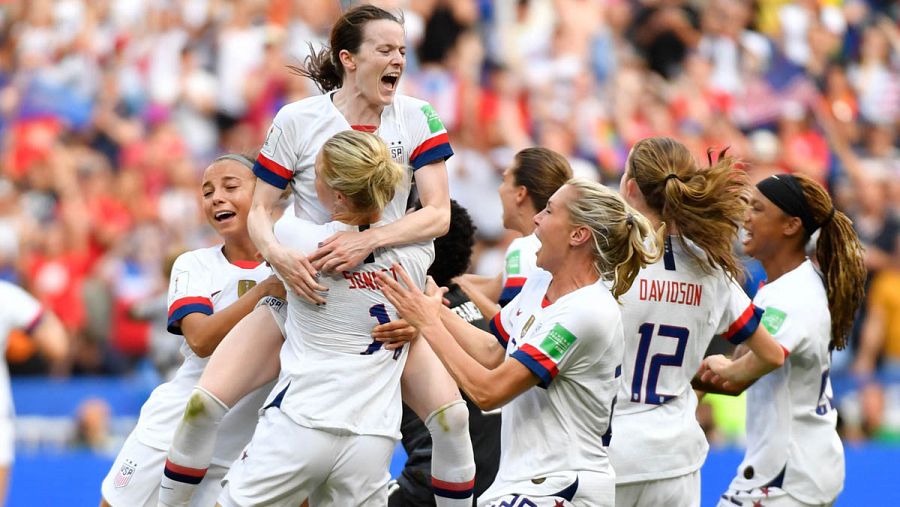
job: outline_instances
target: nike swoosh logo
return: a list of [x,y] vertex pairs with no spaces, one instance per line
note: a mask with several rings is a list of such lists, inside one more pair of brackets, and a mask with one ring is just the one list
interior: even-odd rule
[[171,487],[167,487],[163,485],[160,486],[161,489],[169,490],[173,490],[175,489]]
[[210,296],[210,298],[214,298],[217,295],[221,293],[221,290],[213,292]]

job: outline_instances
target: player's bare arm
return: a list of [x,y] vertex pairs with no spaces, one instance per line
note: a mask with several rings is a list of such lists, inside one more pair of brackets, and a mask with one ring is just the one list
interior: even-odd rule
[[274,234],[272,213],[276,204],[283,194],[282,190],[258,178],[253,197],[253,201],[248,215],[247,224],[250,236],[262,256],[282,277],[286,285],[301,297],[314,304],[325,304],[325,298],[318,293],[328,290],[316,281],[317,271],[303,253],[286,248],[279,244]]

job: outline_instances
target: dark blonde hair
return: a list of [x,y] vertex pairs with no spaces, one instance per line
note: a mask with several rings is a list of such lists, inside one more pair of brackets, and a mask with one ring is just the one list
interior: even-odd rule
[[339,58],[340,51],[345,50],[353,54],[357,53],[363,41],[365,24],[373,21],[384,20],[393,21],[403,26],[403,19],[381,8],[371,5],[363,5],[353,8],[344,13],[335,23],[330,33],[329,46],[316,52],[313,46],[309,43],[310,55],[305,58],[303,66],[288,66],[294,73],[311,79],[323,93],[340,88],[343,84],[344,70]]
[[[852,221],[843,212],[835,210],[829,194],[814,179],[798,174],[792,175],[802,187],[808,210],[813,220],[820,225],[818,238],[816,242],[816,258],[823,276],[831,319],[831,346],[840,350],[847,345],[847,338],[853,324],[856,312],[864,297],[864,289],[867,273],[864,263],[864,250],[852,225]],[[810,237],[809,233],[804,231],[804,246]]]
[[642,268],[659,260],[662,255],[664,227],[655,232],[650,222],[641,214],[629,206],[619,194],[596,182],[581,178],[573,178],[565,183],[576,190],[578,196],[566,204],[572,225],[587,227],[591,233],[591,242],[595,269],[602,279],[613,281],[612,294],[616,299],[627,291]]
[[348,130],[337,133],[325,142],[322,148],[322,162],[318,175],[328,187],[340,192],[346,196],[354,212],[381,212],[394,196],[396,188],[407,176],[402,166],[393,160],[385,143],[376,135],[360,131]]
[[543,147],[530,147],[519,151],[515,156],[512,172],[515,185],[525,187],[535,210],[539,212],[545,208],[548,200],[555,192],[573,176],[572,168],[566,158],[554,151]]
[[[744,270],[733,248],[748,208],[750,189],[746,173],[736,167],[738,161],[721,151],[716,162],[712,164],[712,152],[708,151],[710,165],[706,168],[699,168],[688,149],[682,144],[668,137],[654,137],[640,140],[634,146],[628,158],[626,173],[635,181],[649,207],[657,213],[662,221],[677,228],[684,250],[696,260],[700,266],[709,271],[719,267],[737,280],[744,279]],[[706,259],[702,259],[690,248],[686,247],[685,240],[689,240],[706,252]]]

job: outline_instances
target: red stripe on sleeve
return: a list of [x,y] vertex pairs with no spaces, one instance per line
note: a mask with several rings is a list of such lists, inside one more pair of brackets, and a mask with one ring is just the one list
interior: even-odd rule
[[497,330],[501,335],[505,341],[509,342],[509,336],[508,332],[504,329],[501,318],[500,312],[498,312],[493,319],[495,326]]
[[754,312],[755,306],[751,303],[740,316],[739,318],[730,325],[723,337],[726,339],[730,339],[735,334],[742,329],[753,316]]
[[175,311],[184,306],[192,304],[198,304],[206,306],[213,309],[213,305],[210,299],[205,297],[186,297],[177,300],[171,305],[168,312],[168,316],[172,316]]
[[551,377],[555,377],[558,373],[558,369],[556,363],[535,347],[529,344],[523,344],[519,350],[526,353],[531,357],[550,373]]
[[257,159],[260,164],[267,169],[280,177],[290,180],[293,178],[293,171],[287,169],[276,162],[269,159],[262,154],[260,154]]
[[505,283],[504,288],[519,288],[523,287],[526,281],[526,277],[509,277]]
[[422,153],[434,147],[442,144],[449,143],[449,138],[447,133],[443,133],[428,139],[425,141],[414,150],[410,157],[410,163],[414,160]]

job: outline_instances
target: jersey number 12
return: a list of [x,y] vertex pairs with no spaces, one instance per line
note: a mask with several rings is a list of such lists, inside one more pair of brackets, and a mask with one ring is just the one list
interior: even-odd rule
[[636,356],[631,392],[631,402],[658,405],[665,403],[671,396],[657,394],[656,389],[661,367],[666,366],[680,367],[683,362],[689,332],[687,328],[662,324],[658,326],[658,330],[655,334],[660,337],[675,338],[677,342],[674,354],[654,354],[649,361],[646,386],[642,386],[645,366],[647,366],[649,350],[656,328],[656,323],[644,323],[639,327],[640,339]]

